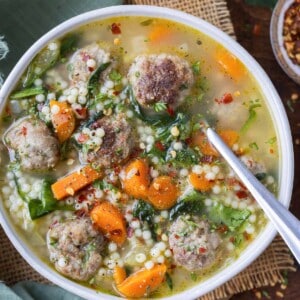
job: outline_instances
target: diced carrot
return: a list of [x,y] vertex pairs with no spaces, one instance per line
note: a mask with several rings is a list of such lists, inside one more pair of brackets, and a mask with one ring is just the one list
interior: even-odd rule
[[148,195],[148,199],[155,208],[161,210],[168,209],[172,207],[176,202],[178,195],[179,192],[177,187],[174,183],[171,177],[167,176],[161,176],[156,178],[152,181],[152,182],[149,188]]
[[232,130],[220,130],[219,133],[220,136],[223,140],[230,148],[238,141],[239,137],[238,133],[236,131]]
[[246,71],[246,70],[243,64],[239,61],[237,57],[236,57],[228,51],[226,49],[219,47],[216,51],[215,58],[224,72],[226,73],[235,80],[238,80],[245,75]]
[[[218,157],[220,155],[219,154],[215,149],[209,142],[207,137],[204,132],[200,131],[198,131],[193,135],[192,140],[192,146],[196,147],[197,146],[204,155],[206,155]],[[239,136],[237,132],[233,130],[219,130],[218,133],[225,143],[231,148],[238,140]]]
[[148,164],[145,160],[141,159],[135,159],[128,164],[125,169],[125,175],[123,181],[123,187],[126,193],[136,198],[147,199],[148,189],[150,183],[149,174],[149,168]]
[[161,43],[162,41],[166,41],[170,36],[172,31],[167,27],[164,25],[156,25],[152,30],[149,35],[149,41],[153,43]]
[[149,270],[147,269],[143,269],[134,273],[125,279],[121,284],[117,285],[117,288],[121,294],[125,297],[132,298],[138,298],[147,296],[148,294],[152,292],[159,287],[159,285],[163,282],[167,268],[164,264],[160,265],[158,264]]
[[90,184],[94,181],[102,176],[101,172],[96,170],[90,166],[87,166],[77,171],[62,178],[61,178],[51,186],[51,188],[55,198],[58,200],[60,200],[68,196],[72,196],[79,190]]
[[192,139],[191,145],[194,147],[198,147],[202,154],[210,156],[215,156],[215,157],[219,156],[218,152],[215,149],[210,143],[205,133],[201,131],[198,131],[193,134]]
[[72,109],[68,103],[66,102],[60,102],[55,100],[51,100],[50,103],[50,107],[51,111],[53,111],[53,107],[57,106],[58,107],[58,111],[51,114],[51,118],[55,131],[60,142],[62,143],[68,139],[69,139],[73,132],[75,128],[75,117]]
[[108,239],[120,245],[124,243],[126,239],[127,235],[126,228],[126,224],[123,216],[119,209],[108,201],[104,201],[97,205],[91,210],[90,215],[92,220],[99,229],[101,231],[105,234]]
[[117,266],[114,269],[113,277],[116,284],[117,285],[121,284],[126,278],[126,273],[125,268]]
[[190,183],[192,184],[195,189],[200,191],[203,192],[209,191],[213,186],[214,184],[214,182],[209,180],[205,178],[205,174],[204,173],[198,174],[192,172],[189,176]]

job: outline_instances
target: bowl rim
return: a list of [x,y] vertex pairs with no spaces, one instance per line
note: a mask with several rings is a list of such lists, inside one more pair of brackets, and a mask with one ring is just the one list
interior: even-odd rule
[[[55,27],[35,42],[24,54],[9,74],[0,91],[0,111],[2,111],[7,97],[34,56],[49,42],[73,30],[82,25],[102,19],[120,16],[137,16],[154,17],[172,20],[187,25],[200,31],[222,45],[241,60],[255,78],[262,92],[267,100],[266,104],[271,115],[279,140],[280,155],[285,158],[284,164],[280,162],[279,191],[278,198],[287,208],[290,202],[292,191],[294,171],[294,160],[291,133],[285,110],[280,98],[267,74],[247,51],[229,36],[211,24],[199,18],[177,10],[155,6],[139,5],[124,5],[109,7],[90,11],[71,18]],[[256,238],[242,253],[238,258],[211,277],[182,292],[163,298],[172,300],[187,299],[194,299],[211,291],[227,281],[244,269],[261,254],[274,238],[276,231],[272,224],[268,223],[264,229]],[[64,277],[50,267],[37,256],[32,253],[29,247],[18,234],[5,212],[3,201],[0,201],[0,221],[6,234],[19,252],[30,265],[46,278],[65,289],[82,297],[90,299],[99,299],[99,295],[106,299],[121,299],[118,297],[90,289],[74,282]]]

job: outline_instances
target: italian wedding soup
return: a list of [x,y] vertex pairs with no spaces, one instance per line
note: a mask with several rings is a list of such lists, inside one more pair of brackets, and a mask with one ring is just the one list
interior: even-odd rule
[[31,62],[7,100],[1,119],[2,148],[1,155],[1,195],[8,214],[18,230],[36,255],[63,276],[98,291],[127,298],[163,297],[181,292],[206,279],[233,262],[256,237],[267,222],[264,214],[240,180],[208,141],[204,131],[207,126],[213,127],[236,154],[265,186],[275,194],[277,189],[279,155],[274,127],[263,96],[257,83],[244,65],[226,49],[204,34],[187,26],[163,19],[130,16],[113,18],[85,25],[57,40],[50,42]]

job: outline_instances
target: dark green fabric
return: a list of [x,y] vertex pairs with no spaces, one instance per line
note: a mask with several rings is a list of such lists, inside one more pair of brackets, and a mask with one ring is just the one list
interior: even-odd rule
[[122,4],[122,0],[0,0],[0,36],[3,36],[9,47],[10,51],[6,58],[4,60],[0,60],[0,72],[7,76],[9,72],[25,51],[40,37],[52,28],[69,18],[87,11],[109,6]]
[[27,282],[23,281],[25,282],[20,282],[16,284],[10,288],[6,286],[2,283],[0,283],[0,299],[7,300],[83,300],[83,298],[79,297],[60,288],[55,286],[51,286],[28,281]]
[[277,2],[277,0],[246,0],[246,4],[247,3],[251,5],[256,5],[263,6],[267,7],[274,8]]

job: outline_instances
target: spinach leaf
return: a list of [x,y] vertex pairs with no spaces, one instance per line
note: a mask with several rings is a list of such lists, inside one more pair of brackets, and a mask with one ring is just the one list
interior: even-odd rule
[[79,40],[79,35],[77,34],[70,34],[66,36],[61,40],[60,56],[63,58],[67,56],[72,51],[77,47]]
[[40,87],[32,87],[34,88],[30,88],[24,89],[20,91],[14,93],[9,97],[12,99],[21,99],[33,96],[40,94],[44,94],[44,89]]
[[136,117],[145,122],[151,125],[156,126],[166,125],[169,124],[175,118],[167,114],[158,114],[148,115],[143,112],[134,95],[133,92],[132,88],[129,86],[127,89],[128,94],[131,108],[133,111]]
[[168,286],[170,289],[171,290],[173,290],[173,282],[171,277],[169,273],[167,271],[166,273],[166,282]]
[[259,173],[255,174],[255,176],[258,180],[262,181],[263,180],[267,177],[267,174],[263,172],[261,173]]
[[39,199],[34,199],[30,198],[27,194],[23,192],[15,176],[14,175],[14,180],[16,184],[16,188],[18,193],[22,200],[28,204],[29,213],[32,220],[34,220],[51,212],[57,210],[73,210],[73,206],[64,205],[62,207],[54,197],[52,192],[51,187],[52,182],[46,179],[43,180],[41,194]]
[[189,116],[186,114],[181,113],[177,113],[176,118],[172,120],[165,124],[161,124],[159,128],[157,128],[156,133],[156,138],[162,141],[167,142],[168,142],[173,138],[171,134],[171,129],[176,126],[180,133],[180,136],[181,140],[184,140],[190,136],[192,128]]
[[[42,51],[38,53],[29,66],[26,73],[25,77],[23,81],[23,87],[26,88],[31,86],[35,79],[39,78],[40,77],[51,67],[56,63],[60,55],[60,45],[58,45],[58,47],[51,51],[47,45]],[[55,42],[58,44],[58,41]]]
[[170,220],[174,220],[178,215],[185,214],[200,215],[202,214],[204,210],[204,206],[203,201],[206,197],[205,195],[201,193],[194,190],[192,192],[188,194],[183,196],[176,205],[172,207],[169,213],[169,218]]
[[139,218],[141,221],[146,222],[148,223],[149,227],[150,230],[152,234],[152,238],[155,240],[157,239],[156,235],[154,219],[156,212],[152,205],[144,201],[140,200],[135,204],[135,205],[133,209],[133,215],[135,218]]
[[172,155],[171,151],[175,151],[173,148],[174,147],[170,147],[167,152],[165,160],[166,162],[170,162],[174,167],[183,167],[190,166],[190,165],[198,163],[199,159],[197,154],[194,150],[190,148],[185,145],[182,150],[176,150],[176,156],[174,158]]
[[113,185],[104,180],[96,180],[93,184],[94,187],[102,190],[105,191],[105,190],[118,191],[118,188],[117,188]]
[[209,218],[211,220],[215,223],[219,224],[221,223],[226,225],[229,229],[229,230],[233,231],[237,229],[247,220],[251,213],[249,210],[245,209],[242,210],[236,209],[222,205],[223,204],[219,204],[211,207],[208,212]]
[[91,96],[96,96],[99,92],[99,83],[100,77],[103,71],[105,71],[111,63],[109,62],[108,62],[100,65],[97,70],[93,73],[89,80],[88,85],[88,94],[91,98]]
[[249,113],[248,117],[246,121],[242,127],[240,131],[241,133],[245,133],[249,128],[256,118],[257,114],[255,109],[261,107],[261,105],[259,104],[252,104],[249,108]]

